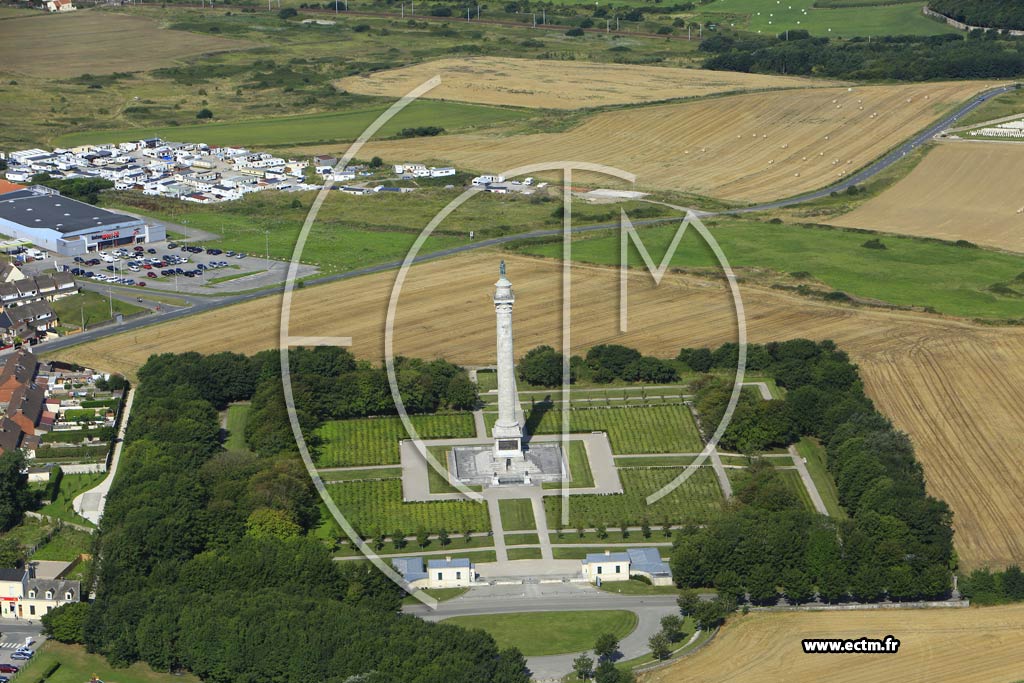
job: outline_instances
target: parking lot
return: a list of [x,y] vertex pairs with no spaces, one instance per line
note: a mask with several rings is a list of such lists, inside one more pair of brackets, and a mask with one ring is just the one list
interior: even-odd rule
[[[288,263],[242,253],[173,242],[161,242],[152,244],[134,245],[73,258],[56,257],[53,264],[58,270],[66,267],[80,280],[113,285],[170,292],[226,294],[260,288],[281,283],[287,275]],[[314,274],[318,271],[312,266],[299,266],[298,278]]]
[[2,672],[6,666],[14,666],[21,670],[28,664],[28,660],[15,659],[14,654],[17,648],[25,646],[27,638],[31,643],[30,647],[35,651],[44,640],[40,634],[41,628],[37,619],[31,623],[25,620],[4,620],[0,621],[0,683],[6,683],[5,679],[14,679],[14,671]]

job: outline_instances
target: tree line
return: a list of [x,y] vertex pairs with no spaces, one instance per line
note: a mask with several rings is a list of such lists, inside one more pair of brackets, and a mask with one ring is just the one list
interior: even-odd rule
[[[526,683],[525,660],[517,650],[499,651],[490,635],[399,614],[403,592],[367,563],[334,563],[325,545],[309,533],[319,525],[318,498],[303,465],[294,455],[257,450],[253,453],[228,452],[222,448],[218,409],[230,401],[247,399],[271,379],[274,353],[254,356],[185,354],[154,356],[139,372],[140,379],[117,478],[109,494],[97,542],[96,601],[90,605],[56,609],[47,619],[48,633],[67,642],[80,642],[120,666],[141,660],[162,671],[186,670],[215,683],[264,680],[313,683],[364,680],[425,683],[429,681]],[[297,352],[299,371],[335,371],[350,367],[344,352]]]
[[[266,454],[294,453],[296,449],[281,382],[280,352],[267,351],[248,356],[227,352],[206,356],[197,353],[165,354],[151,357],[139,374],[140,380],[152,386],[159,385],[169,391],[182,384],[197,392],[219,410],[236,401],[252,401],[245,433],[246,443],[255,451]],[[345,348],[299,348],[289,354],[289,373],[297,418],[313,448],[317,445],[313,432],[323,421],[357,417],[395,415],[397,410],[385,367],[358,360]],[[465,370],[444,360],[425,361],[420,359],[399,357],[394,361],[397,384],[406,410],[410,414],[474,408],[479,399],[477,389]]]
[[[604,384],[620,380],[628,382],[661,383],[673,382],[679,379],[678,371],[672,362],[652,356],[644,356],[637,349],[615,344],[600,344],[589,349],[585,357],[574,356],[569,359],[570,382],[585,381]],[[527,351],[517,365],[517,373],[520,380],[529,384],[547,387],[561,386],[563,379],[564,355],[547,345],[542,345]]]
[[933,10],[968,25],[1001,29],[1024,29],[1024,6],[1017,0],[929,0],[928,6]]
[[916,82],[943,79],[1015,78],[1024,74],[1024,41],[990,32],[977,31],[970,34],[947,34],[936,36],[888,36],[870,39],[856,38],[843,41],[833,41],[824,37],[813,37],[805,30],[789,31],[788,37],[755,36],[741,37],[718,35],[703,41],[699,49],[710,54],[703,63],[704,68],[715,70],[813,76],[864,81],[889,80]]
[[[774,604],[782,594],[797,604],[818,596],[825,601],[938,599],[949,596],[954,559],[951,509],[943,502],[927,495],[923,474],[908,437],[894,428],[866,396],[855,365],[832,343],[801,340],[749,346],[749,367],[774,378],[786,391],[785,398],[769,401],[742,399],[721,444],[747,452],[789,445],[802,436],[817,438],[826,448],[828,469],[834,478],[847,519],[825,517],[804,510],[770,466],[754,464],[748,481],[735,491],[735,500],[722,515],[702,527],[691,527],[675,535],[671,564],[675,581],[681,587],[716,587],[723,595],[760,604]],[[714,430],[725,408],[732,385],[711,377],[698,383],[696,402],[705,430]],[[736,347],[730,344],[711,353],[728,367]],[[693,351],[685,349],[681,356],[692,357]]]

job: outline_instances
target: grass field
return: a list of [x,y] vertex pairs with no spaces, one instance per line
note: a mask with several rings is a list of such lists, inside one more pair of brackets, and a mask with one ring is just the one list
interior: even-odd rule
[[1014,144],[975,142],[944,142],[936,146],[908,176],[880,195],[851,212],[828,220],[830,224],[873,229],[893,233],[933,237],[950,240],[964,239],[977,244],[1024,253],[1024,199],[1019,194],[1015,180],[1023,150]]
[[[982,683],[1019,681],[1021,674],[1019,651],[1024,645],[1024,605],[950,610],[902,610],[897,617],[887,610],[842,612],[756,613],[732,617],[710,645],[677,664],[640,677],[640,683],[758,683],[765,681],[852,683]],[[899,655],[843,654],[840,667],[835,656],[803,656],[799,641],[804,638],[883,638],[890,633],[901,641]]]
[[599,636],[605,633],[613,633],[620,639],[633,631],[638,623],[634,612],[615,610],[603,611],[585,611],[543,612],[454,617],[444,621],[464,628],[485,630],[495,639],[500,649],[516,647],[526,656],[539,656],[578,652],[591,649]]
[[224,445],[229,450],[248,452],[248,447],[245,441],[245,437],[244,433],[249,411],[251,406],[246,403],[244,404],[235,404],[228,406],[226,413],[226,427],[228,435]]
[[[735,95],[684,103],[618,110],[595,115],[565,132],[499,136],[473,134],[368,143],[364,154],[377,154],[389,162],[409,158],[445,159],[460,167],[483,171],[509,169],[524,164],[569,159],[610,164],[638,174],[638,186],[688,192],[736,202],[752,202],[790,196],[829,185],[868,163],[991,83],[960,82],[811,89]],[[607,178],[580,174],[575,176],[580,184],[594,183],[598,188],[611,181]]]
[[[325,422],[316,432],[322,442],[318,449],[317,463],[321,467],[340,467],[395,464],[399,462],[399,441],[410,437],[399,417],[379,417]],[[421,438],[462,438],[475,436],[475,428],[471,412],[447,414],[414,415],[409,417]]]
[[[678,405],[661,405],[646,407],[585,408],[570,411],[570,432],[577,433],[596,431],[607,431],[614,454],[667,453],[679,453],[700,452],[702,445],[692,416],[686,407]],[[531,411],[527,410],[527,426],[532,434],[556,434],[562,431],[562,410],[539,408],[544,411],[538,421]],[[486,413],[485,417],[490,428],[496,418],[496,414]]]
[[[708,468],[701,468],[676,489],[650,507],[644,499],[683,472],[682,468],[659,468],[655,469],[626,469],[618,471],[624,490],[623,494],[598,496],[594,495],[572,495],[569,505],[569,528],[577,527],[616,526],[624,522],[635,526],[646,519],[652,524],[659,524],[667,520],[674,524],[691,522],[696,523],[706,521],[718,512],[722,498],[721,491],[713,472]],[[551,496],[544,499],[549,524],[552,528],[561,526],[561,497]]]
[[[227,122],[220,122],[172,127],[137,128],[73,133],[57,138],[56,143],[63,146],[120,142],[155,137],[179,141],[204,142],[213,145],[243,145],[266,147],[320,144],[354,140],[390,105],[379,105],[372,107],[362,107],[357,110]],[[377,133],[378,137],[392,137],[404,128],[420,126],[427,120],[450,131],[466,130],[519,120],[530,114],[515,109],[446,102],[417,101],[411,104],[385,124]]]
[[69,527],[64,527],[56,532],[52,538],[45,545],[32,555],[31,559],[40,561],[53,560],[71,562],[81,555],[92,552],[94,536],[90,533]]
[[189,55],[254,47],[253,43],[207,35],[162,29],[159,23],[149,18],[93,11],[79,11],[70,14],[46,15],[42,14],[9,20],[4,26],[5,40],[0,43],[0,72],[44,77],[65,78],[86,73],[97,74],[154,69],[174,64],[178,59]]
[[550,61],[485,57],[471,57],[456,59],[441,59],[398,69],[343,79],[339,84],[349,91],[363,94],[399,97],[434,75],[441,75],[442,84],[427,94],[431,98],[486,104],[542,108],[570,109],[694,97],[718,93],[744,90],[823,86],[830,82],[803,78],[648,66],[602,64],[573,61],[554,64]]
[[538,560],[542,559],[542,553],[540,548],[509,548],[507,552],[509,560]]
[[95,526],[90,522],[79,516],[73,509],[73,501],[76,496],[96,486],[106,477],[106,473],[94,473],[90,474],[65,474],[62,478],[57,498],[37,511],[38,513],[85,526]]
[[[77,294],[54,301],[52,305],[55,312],[63,325],[67,327],[80,328],[84,319],[85,327],[111,319],[111,309],[115,315],[119,313],[125,316],[147,310],[143,307],[116,299],[109,298],[100,293],[89,290],[82,290]],[[123,288],[117,288],[119,292]]]
[[362,532],[374,535],[381,533],[389,534],[399,529],[408,534],[414,533],[421,528],[435,533],[442,528],[453,534],[467,531],[489,531],[490,525],[486,505],[466,500],[403,503],[400,479],[379,481],[358,481],[329,484],[329,492],[350,523]]
[[503,499],[498,501],[503,528],[512,531],[535,530],[536,526],[531,501],[527,499]]
[[[781,273],[804,272],[832,288],[856,297],[904,306],[930,307],[940,312],[965,317],[1024,318],[1024,299],[997,295],[987,289],[993,283],[1011,281],[1024,270],[1024,258],[1015,255],[897,237],[881,237],[886,249],[868,249],[861,246],[873,236],[862,233],[817,227],[778,225],[726,219],[711,230],[733,268],[757,270],[767,268]],[[606,233],[579,240],[573,246],[573,258],[587,262],[611,265],[620,263],[620,235]],[[672,266],[720,270],[713,254],[696,230],[688,230],[671,261]],[[642,229],[640,233],[649,252],[661,259],[679,226],[667,225]],[[546,244],[527,249],[532,253],[553,257],[561,254],[561,244]],[[635,249],[631,247],[630,264],[645,273],[643,263]],[[788,284],[797,285],[803,281],[790,279]],[[934,156],[929,154],[923,165],[927,165]]]
[[49,640],[32,659],[23,666],[17,677],[18,683],[42,680],[42,675],[56,663],[60,665],[53,674],[46,678],[47,683],[85,683],[95,676],[108,683],[199,683],[199,679],[189,674],[157,673],[144,664],[135,664],[125,668],[116,668],[111,666],[103,656],[86,653],[84,646],[68,645]]
[[898,4],[876,1],[863,3],[862,7],[823,8],[819,0],[717,0],[701,8],[701,14],[708,22],[717,20],[722,24],[735,23],[736,27],[767,34],[777,34],[788,29],[805,29],[815,36],[840,37],[898,35],[934,35],[953,32],[953,28],[925,17],[921,11],[920,3],[911,1]]
[[999,95],[990,99],[957,122],[958,127],[978,124],[1004,117],[1024,113],[1024,90],[1018,89]]
[[[1024,514],[1019,503],[1024,487],[1024,472],[1017,465],[1019,450],[1016,427],[1024,422],[1024,328],[984,325],[921,314],[836,305],[746,283],[742,288],[749,338],[758,343],[803,337],[835,340],[859,366],[868,393],[882,411],[913,438],[930,493],[947,501],[954,511],[955,545],[963,568],[1024,562]],[[657,288],[646,274],[630,275],[629,333],[618,334],[618,270],[579,265],[571,269],[573,293],[571,353],[583,353],[596,343],[622,343],[662,357],[673,357],[681,346],[714,346],[735,339],[735,312],[720,282],[668,272]],[[460,364],[483,365],[493,362],[494,324],[487,294],[493,286],[498,255],[477,254],[418,265],[410,271],[396,315],[395,353],[410,356],[443,357]],[[267,313],[280,308],[280,298],[270,298],[195,316],[184,322],[156,325],[63,351],[60,358],[92,367],[119,367],[130,375],[153,353],[191,349],[206,353],[228,350],[249,353],[276,346],[280,333],[277,317]],[[384,273],[297,292],[292,310],[292,334],[353,336],[353,354],[362,359],[380,361],[381,332],[393,274]],[[516,287],[516,344],[521,353],[539,344],[560,345],[561,302],[550,294],[561,287],[562,266],[550,261],[506,254],[508,272]],[[243,334],[228,340],[216,329],[227,312]]]

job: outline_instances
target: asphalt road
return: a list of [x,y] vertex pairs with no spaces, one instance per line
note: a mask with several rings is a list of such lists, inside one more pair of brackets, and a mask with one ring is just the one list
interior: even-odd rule
[[[946,129],[993,97],[1013,89],[1014,85],[1005,85],[980,94],[949,115],[907,141],[870,165],[838,183],[816,191],[785,199],[718,212],[697,212],[702,216],[745,214],[791,206],[816,200],[864,182],[891,166],[915,149]],[[79,344],[93,341],[109,336],[247,301],[263,298],[283,291],[283,284],[274,287],[252,292],[214,298],[190,297],[191,307],[170,310],[130,320],[120,325],[110,325],[89,330],[83,333],[41,343],[36,347],[39,352],[46,354]],[[524,240],[561,235],[561,227],[476,241],[417,256],[413,263],[419,263],[458,254]],[[402,261],[392,261],[337,274],[329,275],[305,281],[305,286],[323,284],[396,269],[402,265]],[[618,223],[606,222],[572,228],[573,234],[618,228]],[[633,221],[635,226],[643,226],[666,222],[675,222],[679,218],[662,218]]]

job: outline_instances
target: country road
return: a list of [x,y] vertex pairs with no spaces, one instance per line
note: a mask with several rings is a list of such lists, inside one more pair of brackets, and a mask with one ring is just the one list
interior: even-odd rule
[[[790,198],[716,212],[695,211],[701,217],[750,213],[787,207],[816,200],[864,182],[888,168],[917,148],[993,97],[1013,89],[1012,83],[979,94],[953,112],[903,143],[876,161],[837,184]],[[111,325],[94,329],[75,335],[41,343],[36,348],[42,353],[49,353],[109,336],[219,308],[274,295],[283,291],[283,284],[256,291],[220,297],[189,297],[190,307],[173,309],[127,321],[120,325]],[[561,235],[562,229],[556,228],[504,236],[472,242],[417,256],[413,263],[418,263],[519,241]],[[398,260],[357,269],[343,273],[317,277],[304,281],[304,287],[334,282],[399,268],[404,261]],[[578,234],[618,228],[618,223],[604,222],[571,228],[571,232]],[[676,217],[633,221],[635,226],[644,226],[680,220]],[[0,351],[1,356],[13,350]]]

